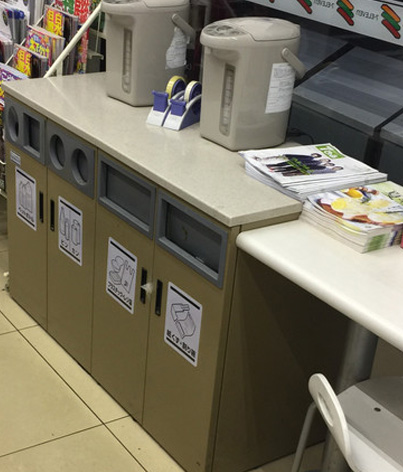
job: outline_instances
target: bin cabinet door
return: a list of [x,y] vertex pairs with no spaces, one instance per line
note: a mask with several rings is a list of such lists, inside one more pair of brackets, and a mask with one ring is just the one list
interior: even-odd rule
[[[222,329],[224,314],[224,296],[222,291],[161,248],[156,247],[154,273],[155,292],[150,320],[143,427],[189,472],[208,469],[213,438],[214,412],[217,408],[217,372],[220,368],[221,357]],[[160,315],[155,313],[156,302],[161,306]]]
[[6,170],[7,192],[9,256],[10,288],[10,295],[42,326],[47,329],[47,224],[46,205],[47,183],[46,179],[47,171],[45,166],[17,148],[10,144],[6,143]]
[[[227,234],[220,228],[215,228],[180,206],[171,201],[160,202],[154,259],[154,290],[151,308],[143,426],[188,472],[209,470],[211,464],[221,375],[228,318],[228,282],[231,277],[225,258],[227,251]],[[211,260],[206,263],[205,256],[211,255]],[[225,278],[220,276],[226,266]],[[214,272],[216,276],[216,284],[212,280]]]
[[152,280],[153,250],[153,240],[144,235],[102,206],[98,204],[97,209],[95,269],[94,276],[94,307],[92,361],[92,374],[97,380],[137,421],[142,422],[146,356],[150,303],[150,296],[141,286]]
[[93,276],[95,229],[95,201],[52,172],[48,170],[48,195],[49,213],[48,252],[48,331],[86,370],[90,369],[93,294]]
[[94,293],[93,347],[92,358],[92,374],[111,395],[119,402],[140,422],[142,420],[145,372],[150,303],[150,295],[144,286],[152,281],[154,242],[153,242],[156,187],[110,156],[99,153],[98,166],[96,242]]

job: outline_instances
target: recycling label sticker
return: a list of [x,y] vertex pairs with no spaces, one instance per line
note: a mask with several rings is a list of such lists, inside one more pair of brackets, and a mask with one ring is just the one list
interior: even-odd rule
[[21,168],[15,168],[16,196],[16,214],[23,222],[36,231],[37,227],[36,210],[36,180],[31,176],[20,169]]
[[83,216],[82,211],[61,197],[59,195],[58,204],[58,236],[59,248],[63,253],[69,257],[75,262],[81,266],[82,264],[82,247],[83,225]]
[[202,305],[172,283],[168,283],[167,301],[165,318],[164,341],[183,357],[194,366],[197,366],[202,315]]
[[120,304],[124,308],[132,314],[134,314],[135,292],[137,265],[137,259],[134,255],[112,238],[110,237],[108,241],[107,271],[106,276],[106,292]]

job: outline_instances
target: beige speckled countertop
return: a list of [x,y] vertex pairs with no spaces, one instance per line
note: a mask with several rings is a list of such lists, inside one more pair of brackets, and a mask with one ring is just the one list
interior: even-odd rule
[[16,81],[3,84],[6,93],[69,130],[159,185],[227,226],[252,225],[271,220],[297,218],[302,204],[258,182],[246,175],[243,165],[243,160],[239,155],[200,137],[198,123],[179,132],[146,124],[149,108],[130,106],[105,95],[105,73],[91,74]]

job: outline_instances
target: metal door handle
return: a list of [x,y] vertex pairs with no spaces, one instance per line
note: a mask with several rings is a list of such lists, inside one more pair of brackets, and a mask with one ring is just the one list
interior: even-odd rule
[[147,282],[147,271],[144,267],[143,269],[142,267],[141,278],[140,298],[141,303],[145,304],[146,302],[146,298],[147,292],[145,286]]
[[157,280],[156,294],[155,313],[156,315],[160,316],[161,314],[162,293],[163,291],[163,283],[159,280]]
[[44,196],[43,192],[39,192],[39,219],[42,224],[44,221]]
[[55,204],[54,200],[50,200],[50,229],[51,231],[55,231]]

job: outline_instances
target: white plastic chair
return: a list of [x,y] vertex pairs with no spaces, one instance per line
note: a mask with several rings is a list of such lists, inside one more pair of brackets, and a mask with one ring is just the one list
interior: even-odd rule
[[355,472],[403,472],[403,377],[394,377],[371,379],[357,384],[350,387],[337,396],[323,374],[313,374],[309,381],[309,389],[314,401],[308,410],[295,456],[292,472],[298,472],[300,466],[316,408],[319,410],[328,428],[350,468]]

